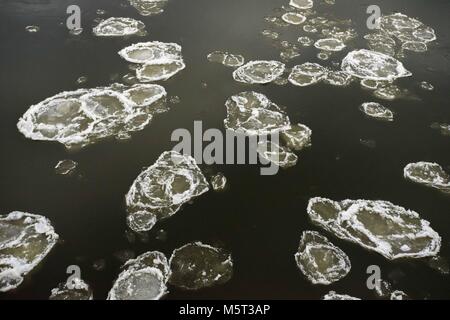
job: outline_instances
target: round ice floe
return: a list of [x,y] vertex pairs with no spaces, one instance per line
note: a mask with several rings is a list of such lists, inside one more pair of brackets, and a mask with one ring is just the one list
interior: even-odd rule
[[51,300],[93,300],[93,293],[88,284],[79,278],[75,278],[60,284],[58,287],[51,290],[51,294],[49,298]]
[[44,259],[54,246],[58,240],[58,236],[55,232],[49,220],[43,216],[20,212],[17,211],[0,217],[0,292],[5,292],[16,288],[24,281],[24,276],[30,272]]
[[418,213],[393,204],[386,201],[356,200],[346,200],[338,202],[323,198],[312,198],[309,202],[307,211],[312,222],[330,232],[339,238],[353,242],[369,250],[377,252],[390,260],[402,258],[419,258],[438,255],[441,244],[441,236],[430,227],[429,222],[421,219]]
[[293,85],[300,86],[306,86],[314,84],[318,82],[323,79],[323,78],[327,73],[327,69],[320,65],[315,63],[310,63],[308,62],[301,65],[297,65],[293,67],[288,79]]
[[111,17],[111,18],[101,21],[93,30],[94,35],[101,37],[119,37],[135,35],[145,35],[145,26],[143,22],[131,18],[115,17]]
[[275,80],[282,75],[285,69],[285,65],[283,63],[276,61],[250,61],[233,72],[233,77],[236,81],[245,83],[254,84],[262,84],[269,83]]
[[403,77],[407,77],[413,75],[407,70],[406,70],[401,62],[390,56],[377,52],[364,49],[352,51],[343,59],[341,66],[342,70],[356,77],[364,79],[379,80],[391,81]]
[[424,162],[418,162],[409,164],[404,168],[404,174],[405,178],[413,182],[417,183],[440,190],[446,192],[450,192],[450,176],[440,165],[436,163]]
[[340,280],[350,272],[351,264],[347,255],[340,249],[331,243],[328,239],[317,232],[309,231],[305,231],[302,236],[298,251],[295,255],[295,259],[299,268],[311,283],[316,284],[328,285]]
[[343,50],[346,46],[341,40],[333,38],[328,38],[324,39],[320,39],[315,42],[314,46],[318,49],[326,51],[332,51],[334,52]]
[[169,0],[128,0],[131,5],[137,9],[140,15],[145,16],[151,16],[156,15],[162,13]]
[[283,141],[288,148],[296,151],[300,151],[310,146],[311,146],[311,139],[312,133],[311,129],[304,125],[301,124],[291,125],[290,129],[286,130],[281,133],[281,137]]
[[290,0],[290,1],[289,5],[298,9],[304,10],[312,8],[314,4],[313,0]]
[[283,147],[272,141],[260,141],[257,145],[257,151],[260,157],[266,161],[274,164],[279,167],[283,168],[287,168],[297,165],[298,157],[287,148]]
[[241,55],[232,54],[227,52],[219,51],[215,51],[207,55],[207,57],[208,61],[223,64],[224,66],[233,67],[238,67],[243,65],[245,61],[244,57]]
[[375,102],[365,102],[367,103],[363,103],[360,107],[360,110],[370,117],[373,118],[386,121],[394,121],[394,115],[392,111],[380,104]]
[[170,78],[186,67],[183,61],[175,61],[168,63],[148,63],[143,65],[143,66],[136,70],[137,77],[141,82],[145,82],[164,81]]
[[198,242],[187,244],[175,250],[170,259],[170,265],[171,275],[169,281],[170,284],[186,290],[196,290],[217,285],[223,284],[231,279],[233,272],[233,264],[231,255],[220,248],[217,248]]
[[231,97],[226,101],[227,117],[224,121],[224,124],[227,129],[248,135],[266,135],[289,129],[290,127],[290,122],[288,116],[275,104],[270,101],[264,94],[251,91],[249,92],[243,92]]
[[167,282],[170,276],[169,264],[165,255],[157,251],[145,253],[135,259],[127,261],[123,268],[124,270],[120,273],[108,295],[108,300],[157,300],[164,296],[167,292]]
[[362,299],[358,298],[343,294],[337,294],[336,292],[332,291],[331,291],[323,297],[323,300],[360,300]]
[[133,63],[141,63],[139,64],[152,63],[154,64],[159,63],[170,63],[174,61],[178,61],[182,60],[182,50],[181,46],[175,43],[167,43],[155,41],[150,42],[143,42],[134,44],[127,47],[119,51],[119,55],[126,60]]
[[136,178],[126,196],[126,202],[128,214],[127,222],[131,229],[138,232],[150,230],[157,221],[171,216],[180,210],[181,206],[196,197],[208,191],[209,189],[208,183],[192,157],[184,155],[174,151],[169,152],[164,152],[152,166],[145,170]]
[[282,15],[282,20],[290,24],[297,25],[299,25],[305,22],[306,21],[306,17],[304,15],[297,13],[293,12],[289,12]]
[[212,177],[211,180],[211,184],[213,188],[213,190],[218,191],[222,191],[226,188],[227,184],[227,180],[225,176],[221,173],[218,173]]

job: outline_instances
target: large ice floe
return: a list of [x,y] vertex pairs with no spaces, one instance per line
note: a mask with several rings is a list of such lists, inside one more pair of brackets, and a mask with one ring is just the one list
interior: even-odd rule
[[357,200],[346,200],[338,202],[323,198],[312,198],[309,202],[307,211],[312,222],[330,232],[339,238],[353,242],[369,250],[377,252],[390,260],[401,258],[420,258],[438,255],[441,244],[441,238],[438,233],[431,228],[429,222],[420,218],[419,214],[415,212],[385,201]]
[[143,171],[136,179],[133,183],[126,196],[126,202],[128,214],[127,222],[131,229],[138,232],[150,230],[159,220],[167,218],[179,211],[182,205],[201,195],[209,190],[209,186],[204,176],[193,158],[174,151],[164,152],[153,165]]
[[95,36],[102,37],[119,37],[130,36],[135,35],[142,36],[146,35],[145,24],[141,21],[130,18],[120,17],[112,17],[107,19],[100,22],[97,26],[93,28],[93,32]]
[[398,78],[411,76],[412,74],[405,68],[401,62],[394,58],[385,54],[379,52],[363,49],[350,52],[343,60],[341,66],[342,70],[358,78],[382,81],[392,81]]
[[409,180],[413,182],[437,189],[446,193],[450,193],[450,176],[440,165],[436,163],[426,162],[419,162],[408,164],[404,169],[404,177]]
[[394,121],[394,116],[393,112],[379,103],[373,102],[365,102],[367,103],[363,103],[360,107],[360,110],[369,117],[376,119],[386,121],[390,121],[388,122]]
[[347,255],[340,249],[334,245],[325,237],[314,231],[307,231],[303,232],[298,251],[295,255],[295,258],[297,265],[301,271],[311,283],[315,284],[328,285],[337,281],[345,277],[350,272],[351,264]]
[[238,67],[243,65],[245,61],[244,57],[241,55],[233,54],[228,52],[222,51],[214,51],[207,55],[207,57],[208,61],[223,64],[224,66],[231,67]]
[[91,89],[81,89],[74,91],[60,93],[30,107],[19,120],[17,126],[20,132],[26,137],[33,140],[52,141],[60,142],[68,148],[81,148],[108,137],[121,137],[130,133],[142,130],[149,124],[155,114],[166,111],[165,103],[166,91],[162,86],[151,84],[138,84],[131,87],[117,84],[111,86]]
[[131,5],[138,10],[139,14],[143,16],[151,16],[156,15],[162,13],[169,0],[128,0],[130,4]]
[[58,236],[55,232],[53,227],[48,219],[42,216],[15,211],[7,215],[0,216],[0,292],[5,292],[16,288],[23,282],[25,275],[34,269],[48,254],[57,242]]
[[59,284],[57,288],[52,289],[51,294],[49,298],[51,300],[93,300],[93,292],[87,283],[82,280],[83,279],[76,278]]
[[128,260],[122,268],[123,270],[115,281],[108,295],[108,300],[157,300],[163,297],[167,292],[167,283],[171,273],[167,259],[163,253],[156,251],[147,252],[134,259]]
[[233,263],[231,255],[222,249],[198,242],[194,242],[185,245],[175,250],[174,251],[169,261],[170,265],[171,275],[169,279],[169,283],[174,286],[187,290],[196,290],[217,285],[223,284],[231,279],[233,272]]
[[235,81],[251,84],[264,84],[269,83],[275,80],[281,76],[284,72],[285,68],[284,64],[278,61],[270,61],[261,60],[257,61],[251,61],[235,70],[233,73],[233,77]]
[[167,43],[156,41],[133,44],[119,51],[119,55],[126,60],[133,63],[141,64],[141,66],[136,69],[136,75],[140,82],[151,82],[165,80],[170,78],[186,67],[182,55],[182,50],[181,46],[175,43]]
[[330,292],[326,294],[323,298],[323,300],[360,300],[362,299],[358,298],[344,294],[339,294],[334,291],[330,291]]

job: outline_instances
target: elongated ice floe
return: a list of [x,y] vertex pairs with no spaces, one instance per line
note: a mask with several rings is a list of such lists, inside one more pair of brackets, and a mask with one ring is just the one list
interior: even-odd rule
[[267,161],[274,164],[279,167],[284,168],[288,168],[296,165],[298,160],[298,156],[289,149],[278,144],[272,141],[260,141],[257,145],[257,151],[260,156]]
[[311,198],[307,210],[309,216],[313,223],[332,233],[339,238],[353,242],[369,250],[377,252],[390,260],[402,258],[420,258],[438,255],[441,245],[441,238],[438,233],[431,228],[429,222],[420,218],[419,214],[415,212],[385,201],[357,200],[346,200],[338,202],[323,198]]
[[264,95],[253,91],[239,93],[231,97],[226,101],[227,117],[224,122],[226,128],[238,132],[248,135],[266,135],[290,129],[290,121],[288,117],[277,105],[272,102]]
[[269,83],[275,80],[280,77],[283,73],[285,69],[285,65],[278,61],[269,61],[262,60],[258,61],[251,61],[237,69],[233,73],[233,77],[235,81],[251,84],[264,84]]
[[182,205],[199,196],[209,190],[209,186],[201,171],[192,157],[173,151],[169,151],[162,154],[154,164],[145,170],[136,178],[126,196],[126,202],[128,214],[127,222],[131,229],[138,232],[150,230],[156,223],[159,220],[167,218],[179,211]]
[[233,67],[239,67],[243,65],[245,61],[244,57],[241,55],[233,54],[228,52],[220,51],[214,51],[207,55],[207,57],[208,61],[223,64],[224,66]]
[[334,291],[331,291],[323,297],[323,300],[362,300],[359,298],[354,297],[344,294],[338,294]]
[[358,78],[374,80],[392,81],[398,78],[411,76],[412,74],[405,68],[401,62],[394,58],[385,54],[379,52],[363,49],[349,52],[342,62],[341,67],[342,70]]
[[419,162],[408,164],[404,169],[404,177],[409,180],[413,182],[437,189],[445,192],[450,193],[450,176],[440,165],[436,163],[426,162]]
[[138,10],[139,14],[143,16],[151,16],[156,15],[162,13],[169,0],[128,0],[131,5]]
[[340,39],[330,38],[326,38],[324,39],[320,39],[315,42],[314,46],[318,49],[326,51],[331,51],[335,52],[337,51],[341,51],[347,46]]
[[51,290],[51,294],[48,300],[93,300],[93,293],[89,285],[81,279],[77,278],[62,283],[58,285],[58,287]]
[[58,236],[55,232],[53,227],[48,219],[42,216],[16,211],[0,217],[0,292],[5,292],[17,288],[23,281],[25,276],[35,268],[48,254],[57,242]]
[[379,103],[373,102],[365,102],[367,103],[363,103],[360,107],[360,110],[364,113],[369,117],[380,120],[389,121],[394,121],[394,116],[393,112]]
[[295,258],[297,265],[301,271],[311,283],[316,284],[328,285],[337,281],[345,277],[350,272],[351,264],[347,255],[340,249],[334,245],[325,237],[314,231],[307,231],[303,232],[298,251],[295,255]]
[[283,19],[282,20],[290,24],[297,25],[299,25],[305,22],[306,21],[306,17],[303,15],[299,13],[294,12],[290,12],[283,14],[281,18]]
[[174,251],[169,261],[170,265],[171,275],[169,281],[171,285],[187,290],[196,290],[226,283],[231,279],[233,272],[233,263],[231,254],[221,249],[199,242],[195,242],[184,245]]
[[312,8],[314,4],[313,0],[290,0],[290,1],[289,5],[295,8],[299,9],[304,10]]
[[123,267],[123,271],[120,273],[108,295],[108,300],[157,300],[163,297],[167,292],[167,283],[171,274],[168,261],[163,253],[155,251],[145,253],[134,259],[127,261]]
[[316,63],[307,62],[301,65],[297,65],[293,67],[288,79],[293,85],[299,86],[303,87],[304,86],[308,86],[317,83],[323,79],[326,75],[328,71],[326,68]]
[[164,107],[166,92],[162,86],[150,84],[139,84],[129,87],[118,84],[107,87],[88,89],[81,89],[74,91],[60,93],[30,107],[19,120],[17,126],[20,132],[26,137],[33,140],[56,141],[63,144],[68,148],[84,147],[109,137],[117,137],[144,129],[150,122],[155,114],[165,111]]
[[141,21],[130,18],[118,17],[112,17],[107,19],[100,22],[97,26],[93,28],[93,32],[95,36],[102,37],[121,37],[134,35],[138,35],[142,36],[146,34],[145,28],[145,24]]

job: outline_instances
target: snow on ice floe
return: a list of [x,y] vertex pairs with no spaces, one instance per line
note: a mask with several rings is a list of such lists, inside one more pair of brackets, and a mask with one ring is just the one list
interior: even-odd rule
[[288,79],[293,85],[302,87],[311,85],[319,82],[325,77],[328,72],[326,68],[316,63],[307,62],[301,65],[297,65],[293,67]]
[[214,51],[207,55],[207,59],[211,62],[223,64],[224,66],[231,67],[238,67],[242,66],[245,62],[245,60],[243,56],[242,55],[234,54],[228,52],[220,51]]
[[72,160],[68,159],[64,160],[59,161],[55,167],[55,170],[56,174],[61,175],[65,175],[69,176],[73,174],[76,170],[78,166],[78,163]]
[[140,174],[133,183],[126,196],[126,202],[128,214],[127,222],[130,228],[136,232],[147,231],[151,229],[159,220],[167,218],[179,211],[182,205],[201,195],[209,190],[209,186],[204,176],[193,158],[174,151],[170,151],[162,154],[155,163]]
[[426,43],[436,40],[435,31],[430,27],[425,25],[420,21],[416,19],[408,17],[408,16],[401,13],[393,13],[395,14],[387,15],[380,17],[379,22],[381,30],[403,42],[407,42],[410,41]]
[[231,279],[233,272],[233,263],[231,254],[221,249],[199,242],[195,242],[184,245],[174,251],[169,261],[170,265],[171,275],[169,279],[169,283],[174,286],[187,290],[196,290],[217,285],[223,284]]
[[393,112],[379,103],[375,102],[365,102],[367,103],[363,103],[360,107],[360,110],[369,117],[380,120],[389,121],[389,122],[394,121],[394,116]]
[[87,283],[82,280],[83,279],[75,278],[71,280],[64,282],[58,285],[58,287],[51,290],[51,294],[49,298],[51,300],[93,300],[93,292]]
[[351,75],[343,71],[328,71],[326,74],[322,79],[323,82],[330,85],[340,87],[344,87],[350,85],[350,84],[354,79]]
[[130,4],[131,5],[138,10],[139,14],[143,16],[151,16],[156,15],[162,13],[169,0],[128,0]]
[[320,39],[315,42],[314,46],[318,49],[326,51],[334,51],[332,52],[342,51],[346,46],[343,41],[339,39],[331,38],[326,38],[324,39]]
[[450,193],[450,176],[440,165],[436,163],[424,162],[419,162],[408,164],[404,169],[404,177],[409,180],[413,182],[437,189],[445,192]]
[[211,177],[211,184],[214,191],[223,191],[227,186],[227,179],[224,175],[223,173],[218,173]]
[[292,150],[299,151],[311,146],[311,139],[312,133],[311,129],[306,126],[302,124],[296,124],[291,126],[288,130],[283,131],[281,134],[281,138],[287,147]]
[[277,79],[284,73],[285,67],[283,63],[276,61],[266,61],[262,60],[260,61],[251,61],[235,70],[233,73],[233,77],[235,81],[251,84],[264,84],[269,83]]
[[323,300],[362,300],[359,298],[354,297],[344,294],[338,294],[334,291],[331,291],[323,297]]
[[299,13],[293,12],[288,12],[284,14],[281,16],[282,20],[290,24],[295,25],[299,25],[305,22],[306,21],[306,17],[303,15]]
[[23,282],[25,275],[32,271],[47,255],[57,242],[58,236],[55,232],[53,227],[48,219],[42,216],[15,211],[7,215],[0,216],[0,292],[6,292],[16,288]]
[[373,51],[375,51],[383,53],[390,56],[394,56],[396,52],[396,43],[394,39],[387,34],[383,32],[377,32],[375,33],[371,33],[364,36],[364,39],[366,39],[368,43],[369,48]]
[[68,148],[81,148],[108,137],[117,137],[144,129],[150,122],[154,114],[165,111],[164,105],[166,94],[165,89],[161,86],[150,84],[138,84],[130,87],[114,83],[112,86],[92,89],[81,89],[69,92],[62,92],[39,103],[30,107],[19,120],[17,125],[20,132],[26,137],[33,140],[52,141],[60,142]]
[[251,91],[240,93],[231,97],[226,101],[227,117],[224,122],[226,128],[235,131],[243,133],[247,135],[266,135],[285,130],[290,129],[290,121],[288,117],[277,105],[272,102],[264,95],[260,93]]
[[325,237],[314,231],[307,231],[303,232],[298,251],[295,255],[295,258],[297,265],[301,271],[311,283],[315,284],[328,285],[337,281],[345,277],[350,272],[351,264],[347,255],[340,249],[334,245]]
[[290,0],[290,1],[289,5],[295,8],[303,10],[310,9],[312,8],[314,4],[313,0]]
[[93,28],[93,32],[95,36],[102,37],[119,37],[130,36],[135,35],[142,36],[146,35],[145,26],[143,22],[131,18],[117,17],[112,17],[105,20],[102,20],[97,26]]
[[342,70],[358,78],[382,81],[392,81],[398,78],[412,76],[411,72],[405,69],[402,63],[396,59],[392,57],[382,53],[364,49],[351,51],[343,60],[341,66]]
[[298,160],[298,156],[292,152],[289,148],[282,146],[272,141],[260,141],[257,145],[257,151],[260,156],[267,161],[276,165],[282,168],[289,168],[296,165]]
[[346,200],[338,202],[323,198],[312,198],[309,202],[307,211],[312,222],[330,232],[339,238],[353,242],[369,250],[377,252],[390,260],[401,258],[420,258],[438,255],[441,244],[441,238],[438,233],[431,228],[429,222],[420,218],[419,214],[415,212],[385,201],[357,200]]
[[167,283],[171,274],[168,261],[163,253],[155,251],[145,253],[134,259],[128,260],[122,268],[123,270],[115,281],[108,295],[108,300],[157,300],[163,297],[167,292]]

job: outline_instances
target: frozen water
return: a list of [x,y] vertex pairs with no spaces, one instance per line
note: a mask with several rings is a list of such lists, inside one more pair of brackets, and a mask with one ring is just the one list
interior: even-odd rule
[[333,38],[326,38],[324,39],[320,39],[315,42],[314,46],[318,49],[326,51],[331,51],[335,52],[338,51],[342,51],[346,46],[341,40]]
[[387,34],[383,32],[376,32],[378,33],[373,33],[365,35],[364,38],[367,40],[370,50],[380,52],[390,56],[394,56],[396,51],[396,43],[394,39]]
[[289,12],[282,15],[282,20],[290,24],[297,25],[299,25],[305,22],[306,21],[306,17],[303,15],[299,13],[291,12]]
[[364,49],[349,52],[343,60],[341,66],[342,70],[358,78],[374,80],[384,80],[391,81],[397,78],[406,77],[413,75],[407,70],[406,70],[401,62],[392,57],[379,52],[372,51]]
[[260,93],[251,91],[240,93],[231,97],[226,101],[227,117],[224,122],[226,128],[235,131],[243,133],[247,135],[266,135],[285,130],[290,129],[290,122],[288,117],[277,105],[272,102],[264,95]]
[[136,70],[137,77],[141,82],[145,82],[164,81],[170,78],[186,67],[183,61],[173,61],[169,63],[153,63],[149,64],[149,63],[143,65],[143,66]]
[[93,293],[88,284],[83,281],[83,279],[75,278],[71,281],[67,281],[62,283],[58,285],[58,287],[51,290],[51,294],[49,298],[51,300],[93,300]]
[[101,37],[119,37],[135,35],[143,36],[146,34],[144,22],[130,18],[118,17],[111,17],[111,18],[101,21],[97,26],[93,28],[94,35]]
[[218,191],[222,191],[226,188],[227,184],[227,180],[225,176],[221,173],[218,173],[212,177],[211,180],[211,184],[213,188],[213,190]]
[[244,57],[241,55],[232,54],[227,52],[219,51],[215,51],[209,54],[208,53],[207,59],[211,62],[220,63],[224,65],[224,66],[233,67],[238,67],[243,65],[245,61]]
[[172,273],[169,282],[172,285],[187,290],[196,290],[217,285],[223,284],[231,279],[233,272],[233,264],[231,255],[222,249],[207,245],[200,242],[196,242],[187,244],[175,250],[170,259],[170,269]]
[[420,84],[420,88],[427,91],[432,91],[434,90],[434,86],[431,84],[425,81],[422,81]]
[[233,72],[233,77],[235,81],[251,84],[262,84],[269,83],[275,80],[282,75],[285,69],[285,65],[283,63],[276,61],[250,61]]
[[311,38],[304,36],[302,36],[298,38],[298,42],[302,44],[302,45],[308,47],[306,46],[311,46],[313,44],[313,40]]
[[174,151],[170,151],[162,154],[154,164],[145,170],[136,178],[126,196],[126,202],[128,214],[127,222],[130,228],[137,232],[150,230],[155,225],[157,221],[170,217],[180,210],[181,206],[209,190],[208,183],[192,157],[184,155]]
[[25,30],[30,33],[35,33],[39,32],[40,28],[39,26],[29,25],[31,26],[26,26]]
[[300,151],[310,146],[311,146],[311,139],[312,133],[311,129],[306,126],[302,124],[295,124],[290,127],[290,129],[286,130],[281,133],[281,137],[286,146],[291,150]]
[[347,86],[353,81],[353,77],[349,74],[343,71],[329,71],[323,79],[323,82],[334,86],[343,87]]
[[407,41],[402,44],[402,49],[405,50],[416,52],[420,53],[425,52],[428,50],[427,44],[423,42],[413,41]]
[[417,183],[440,190],[446,192],[450,192],[450,175],[444,171],[444,170],[440,165],[436,163],[424,162],[418,162],[409,164],[404,168],[404,174],[405,178],[413,182]]
[[33,140],[54,141],[60,142],[68,148],[83,147],[108,137],[119,136],[124,133],[129,133],[142,130],[149,124],[154,114],[162,111],[160,104],[165,102],[166,92],[163,87],[151,84],[138,84],[132,87],[115,84],[109,87],[90,89],[81,89],[69,92],[62,92],[39,103],[30,107],[17,124],[19,131],[26,137]]
[[346,200],[338,202],[323,198],[311,198],[307,210],[311,221],[338,237],[355,243],[369,250],[377,252],[390,260],[401,258],[420,258],[438,255],[441,244],[441,237],[430,226],[428,221],[421,219],[418,213],[393,204],[386,201],[356,200]]
[[150,42],[142,42],[130,45],[119,51],[119,55],[124,59],[129,62],[141,64],[159,64],[170,63],[176,61],[182,61],[182,49],[180,45],[175,43],[167,43],[156,41]]
[[170,276],[170,270],[168,261],[164,254],[157,251],[144,253],[135,259],[128,260],[123,267],[123,271],[120,273],[108,295],[108,300],[157,300],[164,296],[167,292],[167,282]]
[[380,84],[378,88],[373,92],[374,96],[380,99],[387,100],[393,100],[399,98],[404,97],[408,95],[408,91],[400,88],[396,85],[391,83],[382,83],[384,84]]
[[368,116],[379,120],[390,121],[394,121],[394,116],[393,112],[379,103],[373,102],[365,102],[367,103],[363,103],[360,107],[361,111],[365,113]]
[[407,300],[408,298],[407,294],[402,291],[398,290],[396,290],[392,292],[390,296],[390,300]]
[[337,281],[345,277],[350,272],[351,264],[347,255],[340,249],[334,245],[325,237],[314,231],[305,231],[302,236],[298,251],[295,255],[295,259],[299,268],[311,283],[316,284],[328,285]]
[[417,19],[411,18],[401,13],[397,13],[393,14],[380,17],[380,26],[383,31],[392,36],[396,38],[402,42],[421,42],[425,43],[434,41],[436,38],[435,31],[431,28],[425,25]]
[[58,236],[55,232],[49,220],[43,216],[15,211],[7,215],[0,216],[0,292],[5,292],[16,288],[24,281],[24,276],[30,272],[44,259],[54,246],[58,240]]
[[450,124],[440,123],[433,123],[431,126],[432,129],[439,130],[442,135],[446,136],[450,136]]
[[290,82],[294,85],[299,86],[306,86],[314,84],[318,82],[323,79],[323,78],[327,73],[327,69],[318,64],[308,62],[301,65],[297,65],[293,67],[292,71],[288,78]]
[[290,0],[290,1],[289,5],[295,8],[303,10],[312,8],[314,4],[313,0]]
[[358,298],[343,294],[337,294],[336,292],[332,291],[331,291],[323,297],[323,300],[360,300],[362,299]]
[[163,12],[165,7],[169,0],[129,0],[129,2],[133,7],[137,9],[140,15],[145,16],[151,16],[159,14]]
[[61,175],[72,175],[75,171],[78,165],[78,163],[72,160],[61,160],[63,161],[59,161],[55,167],[55,170],[56,174]]
[[260,141],[257,146],[257,151],[260,156],[264,159],[282,168],[288,168],[296,165],[297,161],[298,161],[298,157],[287,148],[279,145],[274,142],[270,141]]

